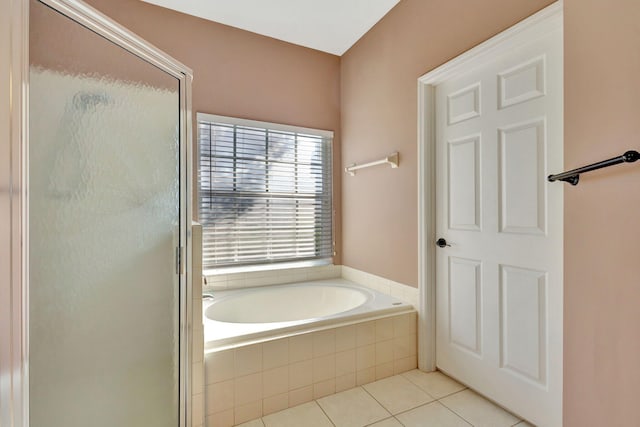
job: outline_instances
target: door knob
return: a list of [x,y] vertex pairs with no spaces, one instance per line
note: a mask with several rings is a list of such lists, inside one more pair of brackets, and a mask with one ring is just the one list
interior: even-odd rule
[[436,241],[436,245],[441,248],[448,247],[452,246],[451,245],[447,243],[447,242],[444,238],[440,238]]

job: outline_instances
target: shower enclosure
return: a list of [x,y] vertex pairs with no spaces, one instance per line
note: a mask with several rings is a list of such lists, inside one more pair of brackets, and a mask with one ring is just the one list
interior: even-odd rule
[[21,147],[24,185],[19,194],[22,201],[22,266],[24,273],[21,282],[23,368],[24,404],[22,425],[34,427],[117,426],[188,426],[190,293],[187,267],[190,219],[190,70],[77,0],[30,0],[28,7],[28,37],[25,31],[24,43],[28,50],[28,66],[25,57],[24,79],[29,88],[24,111],[28,123]]

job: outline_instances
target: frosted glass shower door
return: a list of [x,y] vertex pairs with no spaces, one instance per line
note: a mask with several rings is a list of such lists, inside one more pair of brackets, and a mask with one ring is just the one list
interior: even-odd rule
[[176,271],[176,247],[180,247],[180,90],[179,80],[36,0],[30,2],[29,225],[29,414],[31,427],[96,427],[179,426],[180,381],[180,277]]

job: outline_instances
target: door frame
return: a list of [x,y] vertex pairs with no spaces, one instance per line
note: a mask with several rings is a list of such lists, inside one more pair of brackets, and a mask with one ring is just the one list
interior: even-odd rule
[[434,371],[436,367],[436,289],[435,268],[436,248],[435,244],[436,236],[435,170],[436,166],[435,153],[435,87],[443,82],[456,77],[491,60],[496,54],[515,49],[533,39],[545,35],[552,28],[562,27],[563,0],[559,0],[493,37],[418,78],[418,240],[419,300],[418,343],[418,368],[425,371]]
[[[29,94],[29,0],[0,0],[0,9],[7,12],[0,22],[0,83],[0,124],[9,124],[0,134],[0,226],[0,234],[3,238],[0,244],[0,403],[0,425],[12,427],[29,427],[29,279],[28,274],[29,256],[28,198]],[[179,268],[179,297],[180,301],[179,332],[179,427],[191,426],[191,389],[192,273],[191,269],[192,181],[192,86],[193,73],[189,68],[80,0],[37,0],[48,6],[177,79],[179,84],[180,122],[179,145],[180,169],[180,238],[183,254]]]

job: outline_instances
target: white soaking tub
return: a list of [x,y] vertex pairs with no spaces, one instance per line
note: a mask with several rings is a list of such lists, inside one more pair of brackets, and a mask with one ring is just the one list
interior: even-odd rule
[[213,299],[205,298],[203,302],[203,312],[205,351],[216,351],[222,349],[332,328],[349,324],[414,311],[412,306],[393,297],[342,279],[331,279],[318,281],[213,292]]

